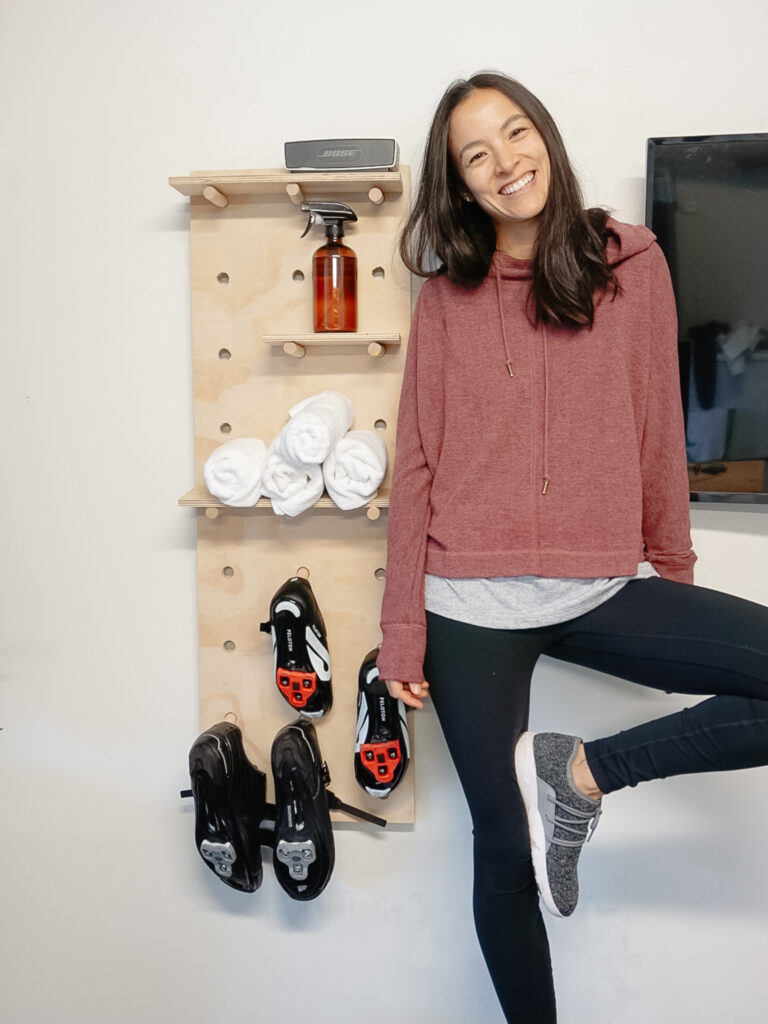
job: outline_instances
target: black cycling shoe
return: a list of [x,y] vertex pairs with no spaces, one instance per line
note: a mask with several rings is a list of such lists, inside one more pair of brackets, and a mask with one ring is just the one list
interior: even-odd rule
[[259,829],[266,805],[266,775],[249,762],[243,748],[241,731],[234,723],[220,722],[202,733],[193,744],[189,756],[189,767],[196,814],[195,839],[198,851],[209,868],[226,884],[241,891],[250,892],[257,890],[262,881],[262,864]]
[[329,711],[332,704],[331,669],[324,621],[308,581],[299,577],[292,577],[275,593],[270,605],[270,620],[259,625],[262,632],[271,632],[275,662],[275,677],[278,690],[293,708],[308,717],[319,718]]
[[370,796],[387,798],[405,775],[409,759],[409,739],[405,704],[389,695],[384,681],[380,679],[376,661],[379,649],[374,649],[367,654],[360,668],[358,682],[358,711],[354,765],[356,780]]
[[327,768],[321,757],[315,729],[312,723],[300,718],[294,723],[283,728],[273,740],[271,759],[275,788],[275,821],[273,863],[278,882],[292,899],[305,901],[313,899],[323,891],[332,873],[335,857],[335,850],[326,790],[329,780]]

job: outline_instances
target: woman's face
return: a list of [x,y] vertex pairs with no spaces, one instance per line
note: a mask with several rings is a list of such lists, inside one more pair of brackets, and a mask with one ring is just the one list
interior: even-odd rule
[[481,88],[473,91],[453,109],[449,127],[449,148],[466,188],[468,198],[476,202],[492,219],[496,228],[498,247],[511,255],[525,258],[533,255],[539,219],[548,197],[550,182],[550,160],[544,141],[531,121],[511,99],[495,89]]

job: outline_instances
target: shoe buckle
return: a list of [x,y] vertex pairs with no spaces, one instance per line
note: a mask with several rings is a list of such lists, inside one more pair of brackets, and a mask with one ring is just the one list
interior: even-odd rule
[[402,755],[399,740],[383,742],[361,744],[360,749],[360,756],[362,764],[378,783],[391,783],[394,778],[395,772],[402,760]]
[[313,672],[303,672],[278,668],[276,675],[276,679],[279,690],[288,702],[295,708],[300,710],[304,708],[317,689],[317,674]]

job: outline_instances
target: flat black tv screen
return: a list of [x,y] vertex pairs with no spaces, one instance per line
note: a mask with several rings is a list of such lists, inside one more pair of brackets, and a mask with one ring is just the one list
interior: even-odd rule
[[678,308],[680,372],[692,501],[768,501],[768,197],[768,133],[755,134],[652,138],[648,140],[646,222],[656,235],[670,268]]

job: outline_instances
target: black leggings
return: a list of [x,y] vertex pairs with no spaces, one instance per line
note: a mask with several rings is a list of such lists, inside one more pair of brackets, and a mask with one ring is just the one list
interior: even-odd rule
[[514,773],[513,751],[518,735],[527,728],[531,676],[539,655],[547,655],[665,691],[690,694],[717,694],[696,706],[585,745],[588,763],[603,794],[643,781],[686,773],[752,767],[768,763],[768,608],[707,589],[655,579],[632,581],[599,608],[562,624],[525,630],[486,629],[427,613],[426,679],[470,808],[474,830],[474,914],[479,940],[507,1021],[511,1024],[552,1024],[556,1017],[549,949],[533,875],[525,815]]

